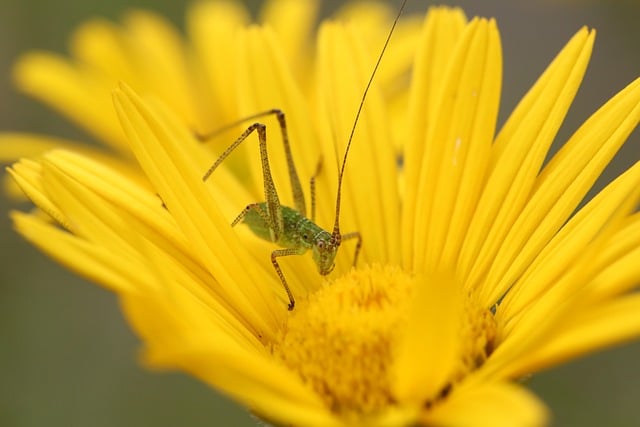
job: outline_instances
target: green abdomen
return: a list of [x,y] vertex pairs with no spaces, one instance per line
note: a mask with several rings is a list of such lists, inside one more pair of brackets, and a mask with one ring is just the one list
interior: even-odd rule
[[[255,235],[267,241],[272,241],[282,247],[291,248],[307,249],[311,247],[311,238],[323,230],[308,219],[304,217],[296,210],[285,206],[281,206],[283,222],[283,231],[277,240],[273,241],[270,226],[256,210],[250,210],[244,218],[243,223],[247,224]],[[266,203],[259,203],[260,208],[264,212],[266,218]]]

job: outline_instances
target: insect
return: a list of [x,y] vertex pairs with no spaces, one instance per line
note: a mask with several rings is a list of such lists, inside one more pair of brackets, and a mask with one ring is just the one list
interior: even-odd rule
[[311,218],[307,218],[305,199],[290,148],[285,115],[280,109],[273,109],[255,114],[230,124],[209,135],[198,137],[203,141],[244,122],[271,115],[277,118],[281,132],[295,208],[281,205],[271,174],[267,149],[266,126],[259,122],[252,123],[219,157],[203,176],[203,182],[207,180],[224,160],[244,141],[253,133],[257,132],[263,176],[265,202],[251,203],[244,208],[232,222],[232,226],[242,223],[246,224],[256,236],[282,247],[271,252],[271,261],[289,299],[288,309],[293,311],[295,300],[278,262],[278,258],[293,255],[302,255],[310,250],[320,275],[327,275],[333,270],[338,250],[343,241],[355,239],[356,243],[353,265],[356,265],[362,242],[362,237],[359,231],[342,234],[339,225],[342,180],[348,155],[357,124],[369,89],[394,30],[407,1],[404,0],[394,21],[363,93],[350,134],[339,171],[334,224],[332,232],[328,232],[315,223],[315,180],[321,170],[321,160],[310,180],[311,210]]

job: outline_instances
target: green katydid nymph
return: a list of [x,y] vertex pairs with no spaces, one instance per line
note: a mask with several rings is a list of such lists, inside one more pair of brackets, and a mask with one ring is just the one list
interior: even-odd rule
[[290,148],[285,116],[281,110],[273,109],[255,114],[221,128],[212,134],[198,137],[204,141],[221,132],[247,121],[270,115],[276,115],[281,131],[295,208],[281,205],[271,174],[267,149],[266,125],[258,122],[252,124],[226,149],[203,176],[203,181],[207,180],[222,162],[244,141],[255,131],[258,138],[266,202],[248,204],[232,222],[232,227],[242,222],[246,224],[256,236],[281,246],[271,253],[271,261],[287,294],[289,300],[288,309],[293,310],[296,301],[276,258],[293,255],[302,255],[311,249],[313,259],[317,266],[319,274],[326,275],[333,270],[338,249],[344,240],[355,239],[356,243],[353,265],[356,265],[363,238],[358,231],[341,234],[339,222],[342,182],[346,163],[354,133],[368,92],[393,32],[407,1],[404,0],[395,19],[363,93],[354,121],[339,171],[334,225],[332,232],[328,232],[315,223],[315,180],[321,169],[320,161],[310,181],[311,209],[311,217],[307,218],[305,199]]

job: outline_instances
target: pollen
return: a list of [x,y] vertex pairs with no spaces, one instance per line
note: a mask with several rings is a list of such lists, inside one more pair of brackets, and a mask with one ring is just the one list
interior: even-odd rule
[[332,282],[326,282],[323,287],[298,306],[283,329],[279,342],[272,347],[273,353],[321,395],[333,412],[345,415],[351,412],[362,414],[371,414],[394,403],[390,390],[390,370],[396,333],[407,321],[407,309],[413,287],[413,278],[396,267],[373,265],[352,271]]
[[[372,265],[355,269],[333,281],[326,281],[319,290],[300,302],[283,327],[277,341],[271,344],[271,352],[322,397],[331,411],[348,419],[350,415],[374,415],[396,404],[392,391],[394,355],[409,320],[409,312],[416,281],[416,277],[395,266]],[[477,306],[475,299],[467,296],[464,302],[464,318],[460,324],[459,336],[462,342],[460,358],[454,363],[458,367],[443,391],[430,402],[437,400],[470,372],[482,365],[492,352],[495,338],[495,322],[491,311]]]

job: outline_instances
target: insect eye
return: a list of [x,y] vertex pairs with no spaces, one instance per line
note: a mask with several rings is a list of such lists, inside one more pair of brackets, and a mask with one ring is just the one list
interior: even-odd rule
[[326,243],[322,240],[320,240],[317,242],[317,246],[319,250],[320,249],[324,248],[325,244]]
[[308,235],[307,234],[303,234],[303,236],[302,236],[305,241],[308,240]]

